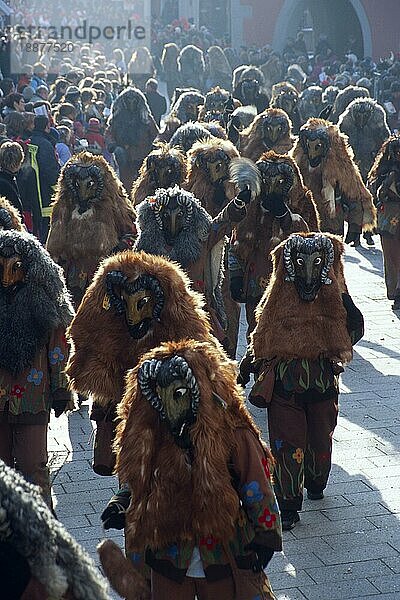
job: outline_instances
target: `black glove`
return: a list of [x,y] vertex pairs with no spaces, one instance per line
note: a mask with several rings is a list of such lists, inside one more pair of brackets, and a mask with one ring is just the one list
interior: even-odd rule
[[248,205],[251,199],[251,191],[249,186],[247,186],[236,195],[237,199],[244,203],[246,205]]
[[54,409],[55,417],[57,418],[61,416],[65,410],[67,406],[71,399],[71,393],[61,388],[55,391],[53,395],[52,402],[52,408]]
[[348,293],[342,293],[342,301],[347,313],[347,329],[349,333],[353,345],[359,341],[363,337],[364,333],[364,320],[363,316],[361,312],[356,306],[353,301],[351,297]]
[[264,209],[269,212],[276,218],[283,218],[288,214],[289,210],[281,195],[272,194],[262,198],[261,203]]
[[244,282],[243,276],[235,276],[230,278],[230,291],[232,299],[237,302],[243,302],[243,296],[244,292],[243,288]]
[[102,513],[100,517],[105,530],[112,529],[122,530],[125,525],[125,515],[130,503],[131,497],[130,489],[120,489],[117,494],[112,497],[104,511]]
[[265,569],[272,558],[274,554],[274,550],[270,548],[260,545],[255,542],[253,542],[244,549],[254,551],[254,557],[252,563],[252,568],[253,572],[258,573]]
[[238,384],[245,388],[248,383],[249,383],[250,379],[250,375],[252,371],[252,356],[247,351],[241,360],[239,364],[239,374],[237,380]]
[[241,123],[240,118],[236,115],[235,115],[228,121],[227,128],[227,134],[229,141],[231,141],[236,146],[238,142],[240,137],[240,129]]

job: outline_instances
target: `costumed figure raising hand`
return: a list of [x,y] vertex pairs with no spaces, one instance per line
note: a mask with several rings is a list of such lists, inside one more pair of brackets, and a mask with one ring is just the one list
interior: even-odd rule
[[256,164],[246,158],[231,162],[231,180],[241,187],[247,181],[256,192],[249,205],[246,217],[236,228],[235,241],[230,250],[229,265],[232,298],[238,302],[244,302],[246,306],[246,314],[249,334],[253,329],[255,324],[254,311],[268,283],[272,269],[272,265],[269,254],[273,248],[292,233],[298,231],[319,230],[319,221],[317,211],[310,191],[305,188],[297,166],[290,157],[269,152],[262,155]]
[[117,472],[120,478],[128,483],[132,496],[126,516],[126,559],[115,544],[107,540],[99,549],[102,565],[114,588],[128,600],[144,598],[138,585],[138,577],[131,567],[138,555],[144,555],[146,564],[151,568],[151,600],[177,599],[182,600],[217,598],[233,600],[274,599],[273,594],[264,571],[275,551],[281,551],[281,527],[279,513],[270,478],[271,458],[245,406],[243,393],[237,385],[235,365],[214,345],[187,340],[162,345],[142,357],[137,367],[128,373],[126,393],[118,409],[120,420],[115,445],[117,456]]
[[[234,145],[229,141],[212,138],[208,140],[196,142],[188,154],[189,170],[187,180],[183,187],[192,193],[195,197],[199,199],[202,205],[212,218],[215,218],[218,214],[236,195],[235,187],[229,176],[229,166],[232,159],[238,158],[239,154]],[[236,349],[239,325],[240,307],[230,296],[230,282],[227,267],[228,252],[225,252],[224,258],[225,266],[225,275],[222,285],[222,292],[227,320],[228,353],[233,359],[236,355]]]
[[343,371],[342,363],[348,363],[352,358],[352,347],[363,335],[363,318],[348,293],[343,272],[343,244],[339,238],[330,234],[293,234],[272,252],[274,268],[270,283],[256,311],[256,326],[251,336],[250,353],[254,359],[253,368],[256,374],[256,381],[248,401],[260,407],[267,407],[270,442],[275,462],[274,474],[275,490],[282,515],[282,527],[290,530],[298,521],[303,499],[303,487],[307,489],[308,499],[322,500],[331,468],[332,441],[338,413],[338,374]]
[[178,263],[188,274],[195,290],[204,293],[207,309],[210,315],[214,333],[222,343],[227,344],[226,328],[227,322],[221,289],[224,265],[223,258],[226,236],[230,236],[233,227],[246,216],[246,206],[250,199],[251,193],[248,189],[244,189],[213,219],[192,194],[176,186],[172,188],[156,190],[155,195],[148,198],[137,207],[138,215],[138,237],[135,245],[135,249],[166,257]]

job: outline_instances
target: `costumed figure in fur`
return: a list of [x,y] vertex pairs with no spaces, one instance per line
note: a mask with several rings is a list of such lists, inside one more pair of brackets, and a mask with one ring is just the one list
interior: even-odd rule
[[248,401],[259,407],[267,407],[270,443],[275,462],[274,474],[275,490],[281,511],[283,529],[291,529],[299,519],[305,486],[309,500],[322,500],[331,468],[332,439],[338,416],[338,374],[343,371],[342,363],[348,363],[352,358],[352,347],[363,335],[363,317],[348,293],[343,272],[343,244],[339,238],[330,234],[293,234],[272,252],[274,270],[268,287],[256,311],[257,326],[251,336],[250,352],[253,358],[256,381]]
[[254,161],[257,161],[263,153],[269,150],[273,150],[277,153],[282,154],[288,153],[293,147],[295,140],[292,134],[292,125],[288,116],[285,111],[278,108],[269,108],[256,117],[249,127],[240,133],[239,148],[241,155]]
[[244,66],[235,70],[233,80],[234,85],[233,90],[233,97],[239,101],[243,106],[252,105],[256,107],[258,113],[263,112],[269,105],[269,95],[264,91],[265,79],[263,73],[259,68],[252,66]]
[[135,234],[135,221],[136,215],[125,190],[112,169],[103,157],[95,156],[87,152],[81,152],[70,159],[63,168],[57,186],[51,221],[51,225],[47,243],[47,249],[54,260],[63,267],[68,287],[72,293],[74,302],[77,308],[101,260],[112,252],[132,247]]
[[385,280],[388,299],[393,300],[393,310],[400,310],[400,136],[391,136],[383,145],[377,156],[368,178],[368,185],[373,194],[377,208],[377,229],[381,239],[384,262]]
[[1,592],[3,600],[109,600],[107,581],[100,575],[96,566],[85,550],[80,546],[53,515],[41,497],[39,488],[29,483],[19,474],[0,460],[0,558]]
[[[72,349],[67,371],[73,389],[85,395],[91,395],[95,403],[91,417],[97,423],[93,468],[98,475],[111,475],[115,465],[115,457],[111,448],[115,433],[116,406],[120,401],[124,392],[126,371],[136,365],[143,354],[163,341],[190,338],[202,341],[209,341],[218,347],[218,341],[212,337],[209,317],[203,309],[204,298],[192,289],[187,275],[174,263],[161,257],[142,253],[124,252],[103,261],[79,308],[68,333]],[[130,502],[130,493],[122,480],[120,489],[111,499],[101,516],[104,528],[123,529],[125,524],[125,512]],[[144,581],[144,591],[148,593],[148,586]],[[140,569],[143,565],[139,560],[136,566]]]
[[151,152],[144,160],[140,170],[139,175],[132,187],[131,197],[133,205],[139,204],[148,196],[154,194],[155,190],[159,188],[166,188],[181,184],[186,179],[187,171],[186,156],[176,147],[170,148],[167,144],[159,143],[156,149]]
[[250,105],[246,106],[240,106],[234,109],[232,113],[228,116],[226,128],[228,139],[237,146],[239,144],[240,134],[243,130],[249,127],[257,115],[256,107]]
[[292,155],[298,165],[304,180],[305,185],[311,190],[318,209],[321,221],[321,230],[344,236],[344,222],[346,219],[349,225],[345,242],[359,245],[361,231],[371,230],[375,227],[376,212],[370,192],[365,187],[358,168],[353,159],[353,152],[348,143],[347,136],[340,132],[338,126],[322,119],[313,118],[301,127],[299,137],[292,151]]
[[338,122],[338,126],[341,131],[348,136],[348,141],[354,152],[354,159],[359,168],[364,182],[366,182],[368,174],[382,145],[390,136],[390,130],[387,124],[386,114],[384,109],[374,100],[369,98],[357,98],[351,102],[340,116]]
[[208,48],[207,53],[207,64],[206,89],[210,89],[216,86],[220,86],[226,90],[230,90],[232,78],[232,68],[223,50],[220,46],[214,45]]
[[297,134],[302,123],[298,108],[299,98],[299,93],[295,87],[290,83],[285,81],[275,84],[272,88],[272,95],[270,103],[270,108],[278,108],[284,110],[292,122],[293,132]]
[[187,153],[197,141],[211,140],[212,138],[227,139],[227,138],[224,128],[216,122],[203,123],[195,122],[190,122],[183,125],[178,128],[170,140],[170,147],[178,147],[182,152]]
[[[232,159],[238,158],[239,154],[234,145],[228,141],[212,138],[208,141],[196,142],[188,154],[189,172],[187,181],[183,186],[196,197],[200,199],[202,206],[214,219],[218,214],[236,195],[235,185],[229,179],[229,165]],[[231,299],[229,274],[227,270],[227,261],[228,255],[226,251],[224,256],[225,264],[225,276],[222,285],[222,292],[227,320],[228,353],[233,359],[236,355],[236,349],[239,325],[240,305]]]
[[148,198],[138,206],[138,238],[135,244],[135,249],[166,257],[178,263],[188,274],[195,290],[205,294],[206,306],[211,318],[214,333],[221,342],[227,343],[226,331],[227,321],[221,289],[224,269],[224,250],[226,242],[226,236],[230,237],[232,228],[246,216],[246,205],[250,198],[250,192],[242,187],[237,197],[230,201],[214,219],[208,213],[191,193],[176,186],[167,190],[161,189],[157,190],[154,196]]
[[0,230],[10,230],[25,231],[19,212],[4,196],[0,196]]
[[230,247],[229,266],[232,298],[237,302],[245,302],[248,327],[248,334],[253,330],[255,323],[254,311],[268,283],[272,269],[272,265],[269,254],[273,248],[292,233],[299,231],[319,231],[319,216],[310,191],[305,187],[296,163],[286,155],[279,155],[271,151],[262,155],[256,165],[247,159],[240,159],[231,163],[231,180],[241,188],[246,180],[256,192],[249,206],[246,217],[236,228],[234,244]]
[[[225,111],[226,105],[230,98],[229,92],[218,86],[211,89],[205,96],[205,102],[199,112],[199,121],[209,122],[211,121],[215,121],[219,123],[223,126],[225,126]],[[236,107],[234,103],[233,104],[232,110],[238,106],[239,102],[236,102]]]
[[332,122],[337,123],[340,116],[346,109],[349,104],[356,98],[370,98],[370,93],[368,89],[360,86],[354,86],[350,85],[339,91],[335,99],[333,104],[332,111],[329,118]]
[[179,88],[175,90],[174,98],[172,100],[169,114],[164,121],[164,127],[157,137],[157,141],[165,142],[169,142],[174,134],[181,125],[191,122],[196,122],[198,118],[200,107],[204,104],[205,98],[199,91],[193,88],[186,89],[184,88]]
[[180,84],[180,80],[177,61],[179,54],[179,47],[174,43],[166,43],[164,46],[161,58],[161,64],[163,69],[164,77],[166,82],[169,99],[171,99],[175,90]]
[[[142,357],[138,366],[128,373],[126,393],[117,410],[120,418],[115,445],[117,456],[116,470],[120,478],[128,483],[132,497],[126,516],[126,560],[119,554],[118,571],[116,567],[117,547],[110,542],[100,549],[101,560],[107,574],[110,566],[114,588],[130,600],[144,597],[135,593],[137,578],[133,578],[129,562],[144,554],[146,563],[151,569],[151,599],[158,600],[177,598],[191,600],[196,596],[240,600],[255,598],[270,600],[274,597],[264,570],[275,552],[281,550],[281,527],[279,513],[270,478],[270,454],[261,440],[259,432],[246,409],[243,393],[237,385],[235,365],[214,345],[187,340],[162,345]],[[115,553],[110,564],[110,551]]]
[[319,117],[321,112],[324,107],[322,99],[323,89],[319,86],[314,85],[309,87],[302,91],[300,95],[297,107],[300,117],[301,124],[303,124],[309,119],[313,117]]
[[205,97],[200,92],[193,90],[184,91],[178,98],[175,104],[172,105],[170,114],[176,117],[181,125],[191,121],[197,121],[200,108],[204,105]]
[[107,123],[106,138],[109,150],[113,152],[118,165],[120,178],[126,190],[130,190],[144,159],[152,149],[152,145],[159,131],[144,94],[138,88],[126,88],[115,100],[111,109],[111,113]]
[[163,341],[192,337],[201,340],[210,339],[210,324],[203,307],[203,301],[200,295],[191,290],[188,277],[175,265],[161,257],[127,251],[120,253],[103,261],[84,297],[68,333],[72,349],[67,371],[73,389],[82,394],[92,396],[94,403],[91,418],[97,422],[93,469],[100,475],[111,475],[114,465],[114,456],[110,450],[114,432],[115,407],[123,396],[125,372],[137,363],[142,354]]
[[205,64],[203,52],[197,47],[193,45],[187,45],[181,50],[177,60],[180,80],[182,84],[187,87],[193,87],[199,90],[203,90],[205,83]]
[[60,267],[53,262],[48,253],[34,236],[24,232],[2,230],[0,234],[0,338],[0,387],[2,391],[0,402],[0,458],[10,466],[15,466],[30,481],[40,486],[45,500],[51,507],[50,479],[47,464],[47,431],[51,409],[54,408],[57,417],[73,405],[64,371],[68,356],[68,349],[65,337],[65,331],[73,316],[73,310]]

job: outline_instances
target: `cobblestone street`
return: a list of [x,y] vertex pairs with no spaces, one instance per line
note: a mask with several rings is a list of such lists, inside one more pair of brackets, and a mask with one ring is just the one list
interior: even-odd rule
[[[382,256],[376,235],[377,248],[346,248],[346,275],[350,293],[365,317],[366,334],[356,347],[353,361],[342,376],[339,421],[334,437],[333,467],[324,500],[311,502],[306,499],[300,522],[293,531],[284,534],[284,552],[275,556],[268,569],[278,600],[344,600],[352,598],[374,600],[399,600],[400,593],[400,313],[394,314],[386,297],[382,271]],[[85,403],[79,412],[51,421],[49,445],[51,466],[54,482],[53,489],[57,515],[79,542],[95,557],[97,543],[103,536],[99,515],[116,488],[116,479],[96,476],[91,469],[93,428],[88,416],[88,407]],[[267,440],[265,411],[252,408],[252,413]],[[244,353],[245,343],[243,323],[239,353]],[[117,531],[106,535],[122,541],[122,537]]]

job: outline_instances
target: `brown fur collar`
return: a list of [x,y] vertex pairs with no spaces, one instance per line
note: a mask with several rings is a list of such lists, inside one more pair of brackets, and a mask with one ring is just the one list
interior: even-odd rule
[[[118,410],[121,421],[118,426],[115,444],[117,456],[116,470],[120,479],[128,483],[132,493],[132,498],[126,519],[127,546],[129,551],[143,551],[145,547],[160,548],[172,543],[187,539],[197,540],[205,535],[211,534],[217,538],[226,541],[232,537],[239,508],[238,496],[232,485],[228,464],[232,451],[235,447],[235,430],[245,427],[260,435],[245,407],[243,393],[236,383],[237,374],[235,364],[213,345],[187,340],[182,342],[164,344],[142,357],[141,361],[154,358],[159,359],[175,355],[183,356],[191,368],[199,386],[201,397],[197,419],[191,429],[191,439],[193,447],[193,460],[191,464],[186,451],[178,447],[155,411],[144,397],[137,383],[137,372],[140,365],[128,373],[126,392]],[[213,396],[213,391],[227,404],[225,409]]]
[[288,127],[288,133],[269,149],[281,154],[287,153],[292,149],[295,139],[292,135],[292,123],[286,112],[277,108],[268,108],[258,115],[248,127],[241,132],[240,137],[240,150],[241,156],[257,161],[263,153],[267,150],[263,140],[263,119],[270,117],[283,117],[287,121]]
[[[47,242],[47,248],[52,258],[58,262],[62,261],[86,259],[93,259],[97,262],[108,255],[117,244],[122,234],[133,231],[136,215],[125,190],[112,169],[103,157],[93,155],[87,152],[81,152],[71,158],[62,170],[57,185],[50,230]],[[100,200],[96,203],[94,208],[75,218],[75,203],[70,191],[66,184],[64,173],[66,169],[74,163],[78,163],[86,166],[95,165],[100,168],[104,179],[104,186]]]
[[[340,189],[349,200],[361,202],[363,210],[363,219],[361,225],[364,230],[373,229],[376,223],[376,210],[374,206],[372,196],[363,183],[359,169],[354,160],[354,154],[348,143],[348,137],[339,130],[338,126],[322,119],[312,118],[306,122],[302,129],[314,130],[323,127],[327,130],[330,141],[330,149],[319,167],[310,170],[308,159],[298,138],[291,154],[298,165],[303,176],[305,183],[312,191],[319,210],[322,212],[325,201],[322,194],[322,186],[328,184],[334,188],[338,185]],[[321,181],[319,187],[314,184],[317,180]]]
[[[126,371],[136,365],[139,358],[142,354],[163,341],[182,339],[189,337],[201,340],[214,340],[211,335],[209,319],[203,309],[204,302],[202,296],[191,290],[189,279],[176,264],[158,256],[125,251],[103,261],[85,295],[68,332],[69,339],[72,343],[72,350],[67,368],[73,389],[83,394],[92,394],[97,402],[106,405],[110,400],[119,401],[123,391],[123,379]],[[114,270],[121,271],[130,279],[135,279],[142,274],[149,274],[158,279],[164,292],[165,300],[160,323],[155,323],[148,334],[141,340],[133,340],[129,335],[124,319],[111,308],[107,310],[103,307],[106,293],[106,274]]]
[[329,234],[323,234],[331,239],[334,246],[335,259],[328,275],[333,282],[329,285],[323,285],[314,302],[304,302],[300,299],[293,283],[284,281],[286,273],[283,261],[283,241],[273,252],[273,273],[269,284],[256,310],[256,327],[251,335],[251,346],[255,359],[277,357],[281,359],[316,359],[320,356],[331,359],[335,358],[348,363],[352,357],[352,345],[346,326],[347,314],[342,302],[341,294],[347,290],[344,278],[342,256],[344,247],[339,237]]

